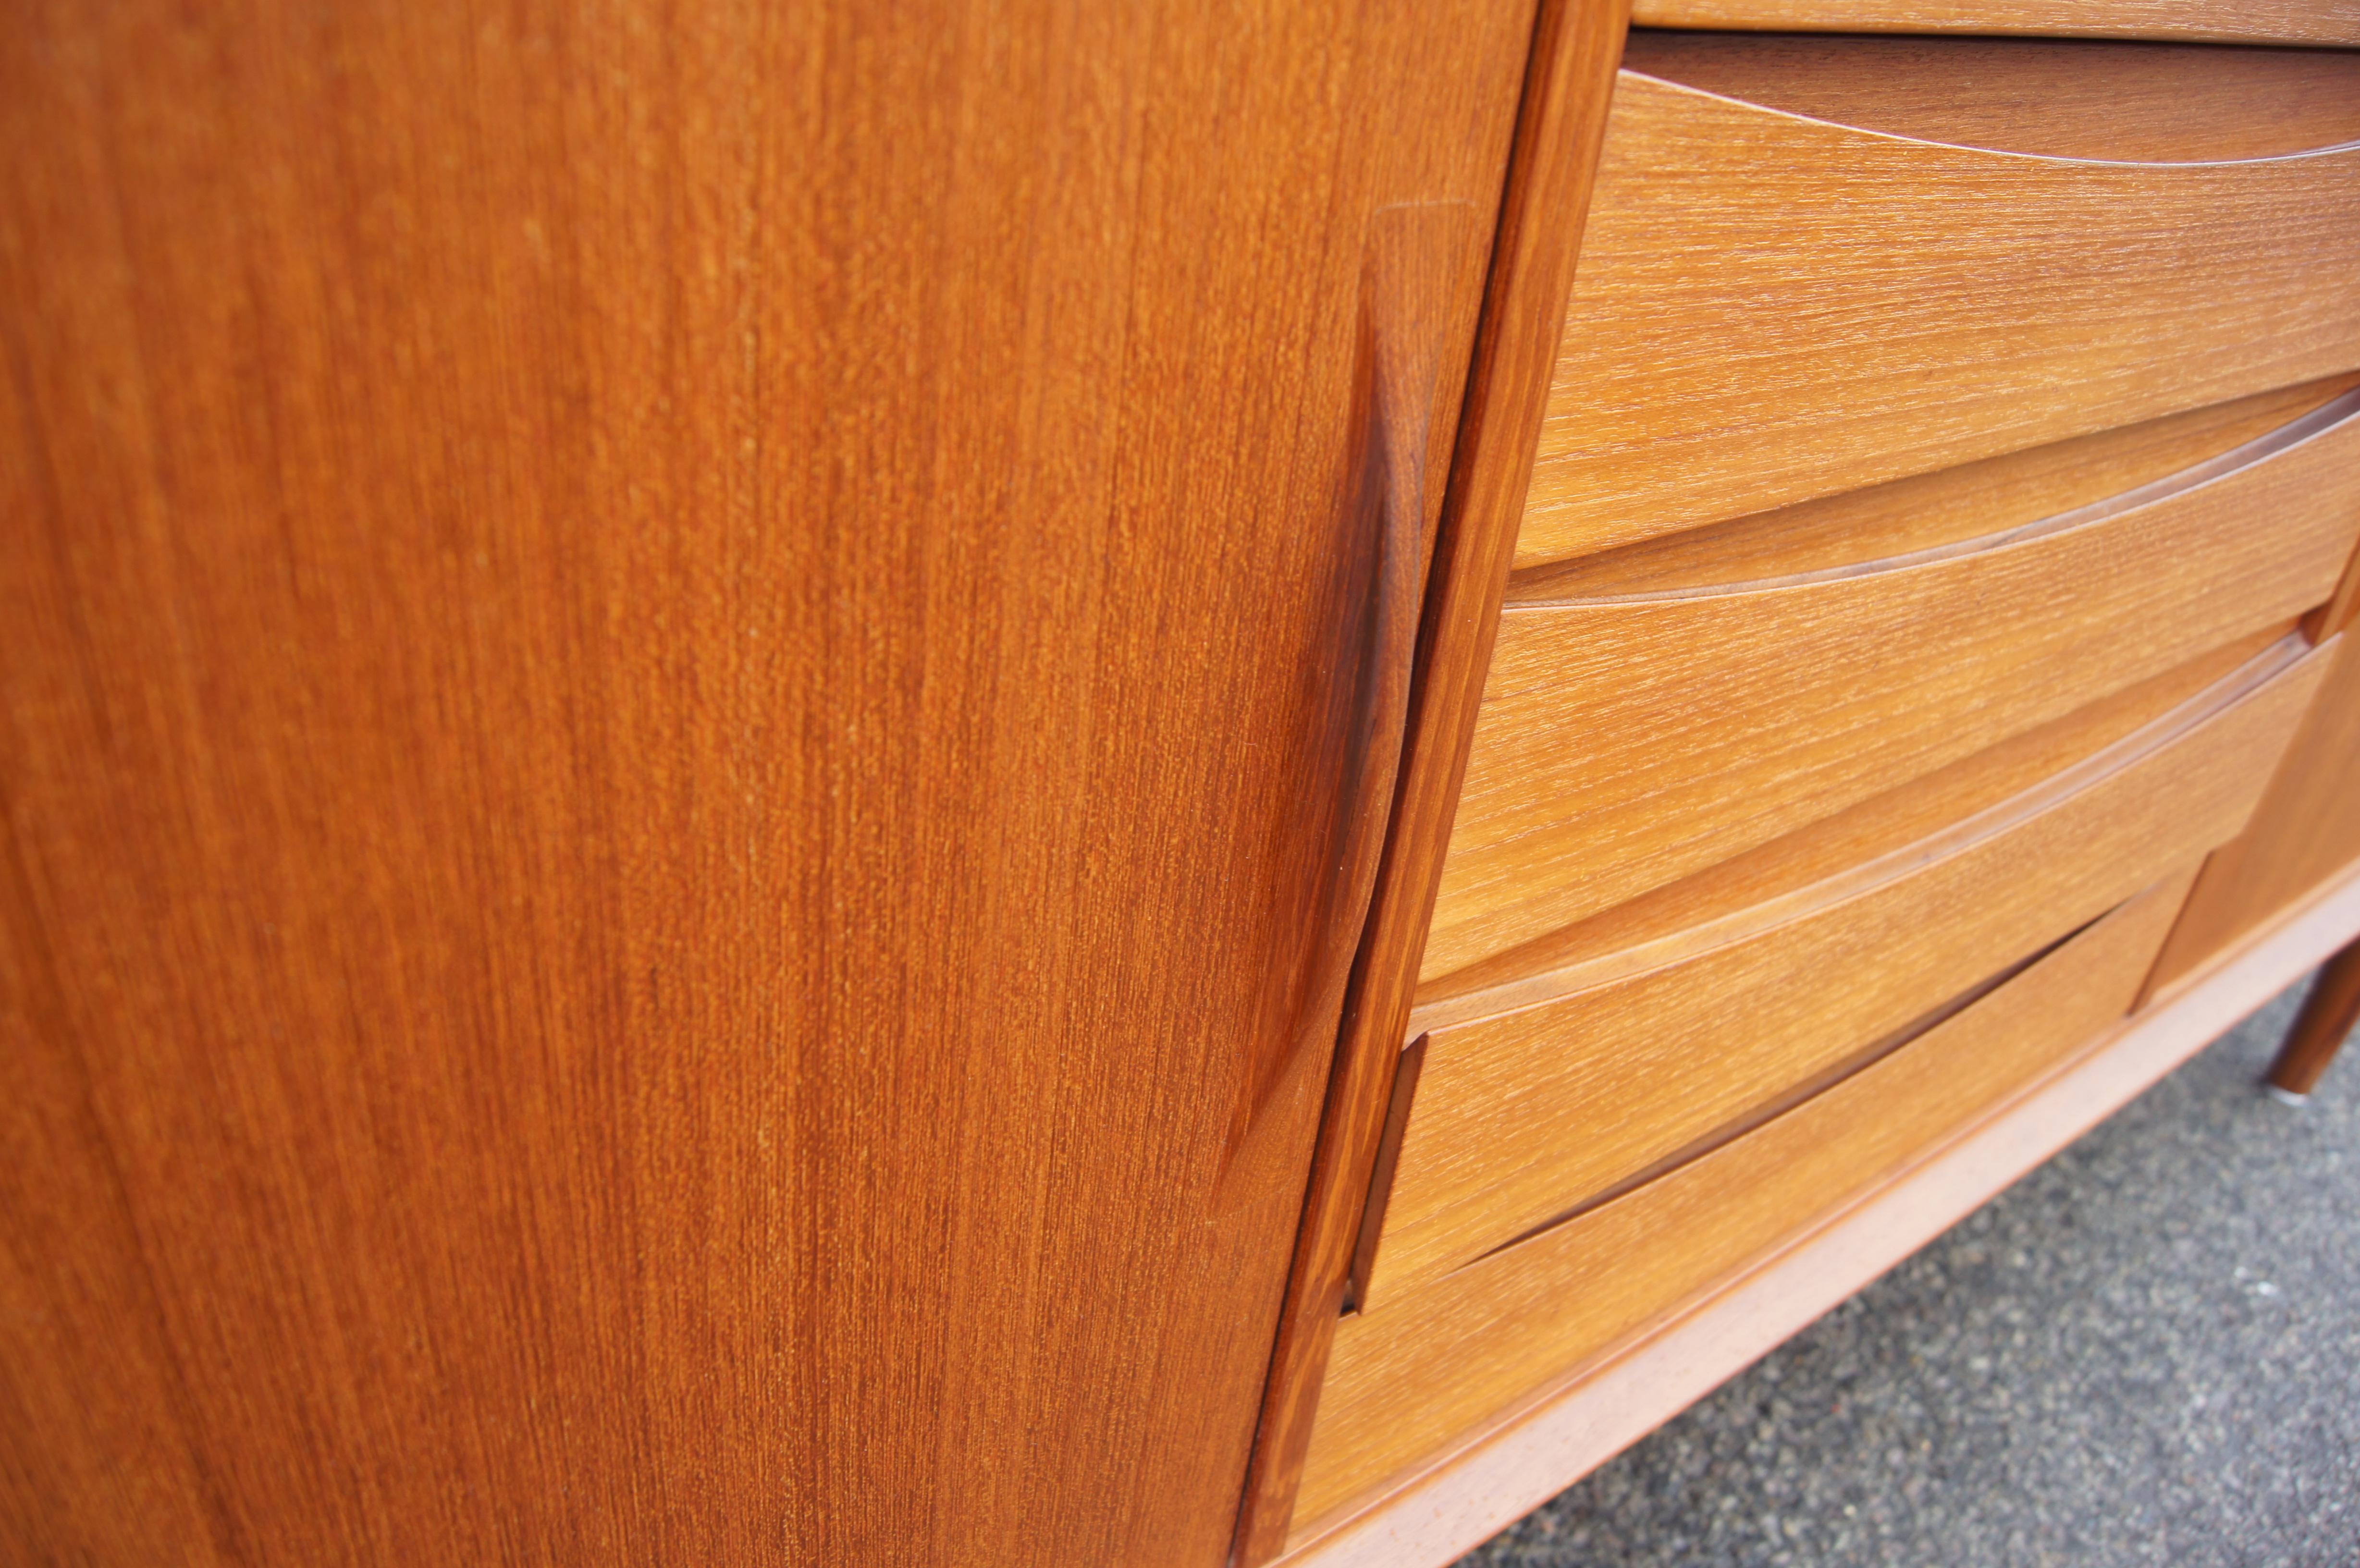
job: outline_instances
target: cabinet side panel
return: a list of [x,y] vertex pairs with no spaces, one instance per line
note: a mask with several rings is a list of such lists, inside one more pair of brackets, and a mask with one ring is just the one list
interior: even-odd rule
[[2191,975],[2215,955],[2224,954],[2360,859],[2360,665],[2348,633],[2333,639],[2339,651],[2245,833],[2209,857],[2156,968],[2149,990],[2158,992]]

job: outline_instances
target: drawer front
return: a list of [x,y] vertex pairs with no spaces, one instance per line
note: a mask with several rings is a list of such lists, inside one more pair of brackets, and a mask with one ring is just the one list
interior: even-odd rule
[[2332,656],[2291,636],[2251,666],[2047,788],[1992,809],[1921,853],[1894,855],[1885,881],[1831,880],[1826,906],[1663,967],[1502,1015],[1435,1029],[1413,1049],[1423,1052],[1362,1301],[1374,1307],[1712,1145],[2029,955],[2241,832]]
[[2360,60],[2340,51],[2313,49],[2191,49],[2184,47],[2043,39],[1771,37],[1635,31],[1620,64],[1639,74],[1806,118],[1942,146],[2115,163],[2165,165],[2272,158],[2360,142]]
[[1722,1148],[1606,1204],[1339,1325],[1306,1466],[1297,1516],[1309,1528],[1404,1472],[1472,1438],[1616,1345],[1728,1277],[2071,1055],[2126,1011],[2185,892],[2184,875],[2125,905],[1965,1010],[1841,1083]]
[[1808,118],[1626,71],[1619,83],[1515,561],[1521,568],[2360,366],[2360,295],[2350,284],[2360,245],[2360,147],[2216,163],[2105,162],[1960,147]]
[[1983,539],[1760,583],[1510,604],[1502,618],[1421,972],[1431,982],[1747,850],[2236,638],[2283,624],[2331,596],[2360,522],[2360,393],[2347,393],[2273,433],[2127,494]]
[[2360,5],[2353,0],[1636,0],[1631,20],[1639,27],[1855,32],[2019,34],[2269,44],[2360,45]]

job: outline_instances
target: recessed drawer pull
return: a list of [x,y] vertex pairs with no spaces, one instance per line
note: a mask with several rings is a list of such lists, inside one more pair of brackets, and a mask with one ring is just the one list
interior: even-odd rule
[[1535,1237],[1683,1168],[1848,1080],[1961,1012],[2097,923],[2093,920],[2058,938],[1809,1076],[1780,1091],[1635,1172],[1573,1203],[1563,1211],[1507,1239],[1463,1267]]
[[1970,1007],[1813,1098],[1651,1182],[1418,1289],[1394,1293],[1340,1321],[1301,1486],[1301,1518],[1315,1519],[1408,1465],[1465,1440],[1711,1290],[2067,1059],[2126,1011],[2187,888],[2184,874],[2136,898]]
[[1733,1124],[1830,1075],[1988,976],[2110,909],[2240,832],[2333,652],[2289,637],[2169,716],[1963,833],[1902,854],[1876,879],[1830,884],[1828,900],[1777,924],[1655,968],[1505,1012],[1430,1028],[1360,1302],[1375,1311],[1608,1191],[1627,1186]]

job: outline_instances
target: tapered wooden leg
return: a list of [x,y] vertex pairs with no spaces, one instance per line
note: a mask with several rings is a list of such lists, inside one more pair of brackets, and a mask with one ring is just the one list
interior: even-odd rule
[[2327,962],[2267,1075],[2265,1083],[2286,1096],[2306,1097],[2335,1056],[2341,1045],[2360,1018],[2360,940],[2354,941]]

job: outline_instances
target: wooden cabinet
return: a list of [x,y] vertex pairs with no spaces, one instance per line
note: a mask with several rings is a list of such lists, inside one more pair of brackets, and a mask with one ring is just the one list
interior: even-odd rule
[[2197,40],[2246,44],[2360,45],[2360,8],[2346,0],[1633,0],[1633,19],[1641,25],[1671,28],[1766,28],[1855,33],[2012,35]]
[[[1733,582],[1590,584],[1567,572],[1528,591],[1511,585],[1423,964],[1428,982],[1479,964],[1499,969],[1513,950],[1854,805],[2233,642],[2291,625],[2331,595],[2360,528],[2360,394],[2346,394],[2242,447],[2088,506],[2018,521],[2025,507],[1984,498],[1998,485],[1987,472],[1961,481],[1982,494],[1960,508],[1995,527],[1973,539],[1910,540],[1919,548],[1793,571],[1763,556],[1794,550],[1784,514],[1722,545]],[[1882,499],[1908,524],[1926,522],[1929,497],[1917,492]]]
[[0,1560],[108,1563],[1218,1563],[1230,1540],[1368,873],[1408,665],[1423,535],[1438,508],[1533,31],[1524,5],[809,5],[689,14],[650,5],[16,5],[0,27]]
[[2360,930],[2360,670],[2345,635],[2360,589],[2360,22],[2337,0],[2234,8],[2096,0],[1643,0],[1634,15],[1588,0],[1258,7],[833,5],[758,16],[623,6],[186,7],[27,5],[0,30],[0,1559],[41,1563],[1440,1563],[1743,1365]]
[[[2295,93],[2246,68],[2223,84],[2185,47],[1913,40],[1894,59],[1879,40],[1816,42],[1802,59],[1745,37],[1644,38],[1620,79],[1533,485],[1516,549],[1520,568],[2348,371],[2360,340],[2334,262],[2360,215],[2360,149],[2320,151],[2360,137],[2353,73],[2341,55],[2324,71],[2307,51],[2277,57]],[[2025,51],[2074,51],[2063,66],[2028,70]],[[1994,107],[1977,116],[1956,103],[1980,94]]]
[[1316,1519],[1381,1489],[1405,1467],[1495,1423],[1554,1376],[1583,1366],[1744,1261],[1774,1247],[1819,1210],[1902,1163],[2126,1011],[2187,886],[2184,877],[2136,898],[1959,1012],[1787,1112],[1744,1130],[1612,1201],[1579,1211],[1513,1246],[1498,1248],[1394,1304],[1354,1315],[1339,1333],[1304,1485],[1303,1503]]
[[1290,1564],[1446,1562],[1893,1262],[2330,951],[2360,921],[2344,654],[2360,509],[2360,53],[2109,42],[1644,32],[1622,55],[1522,510],[1499,551],[1496,620],[1459,645],[1484,673],[1480,701],[1453,713],[1466,757],[1423,886],[1383,885],[1362,964],[1376,973],[1348,1028],[1323,1157],[1351,1167],[1358,1225],[1348,1247],[1306,1227],[1296,1276],[1344,1275],[1319,1377],[1274,1377],[1263,1439],[1307,1426],[1283,1555]]
[[1815,881],[1582,968],[1554,970],[1549,998],[1492,1011],[1517,995],[1459,1001],[1466,1022],[1418,1016],[1420,1063],[1390,1185],[1360,1308],[1371,1312],[1415,1280],[1437,1277],[1633,1187],[1844,1074],[2016,964],[2201,858],[2244,828],[2331,655],[2290,637],[2120,742],[1982,811],[1866,860],[1832,860]]

